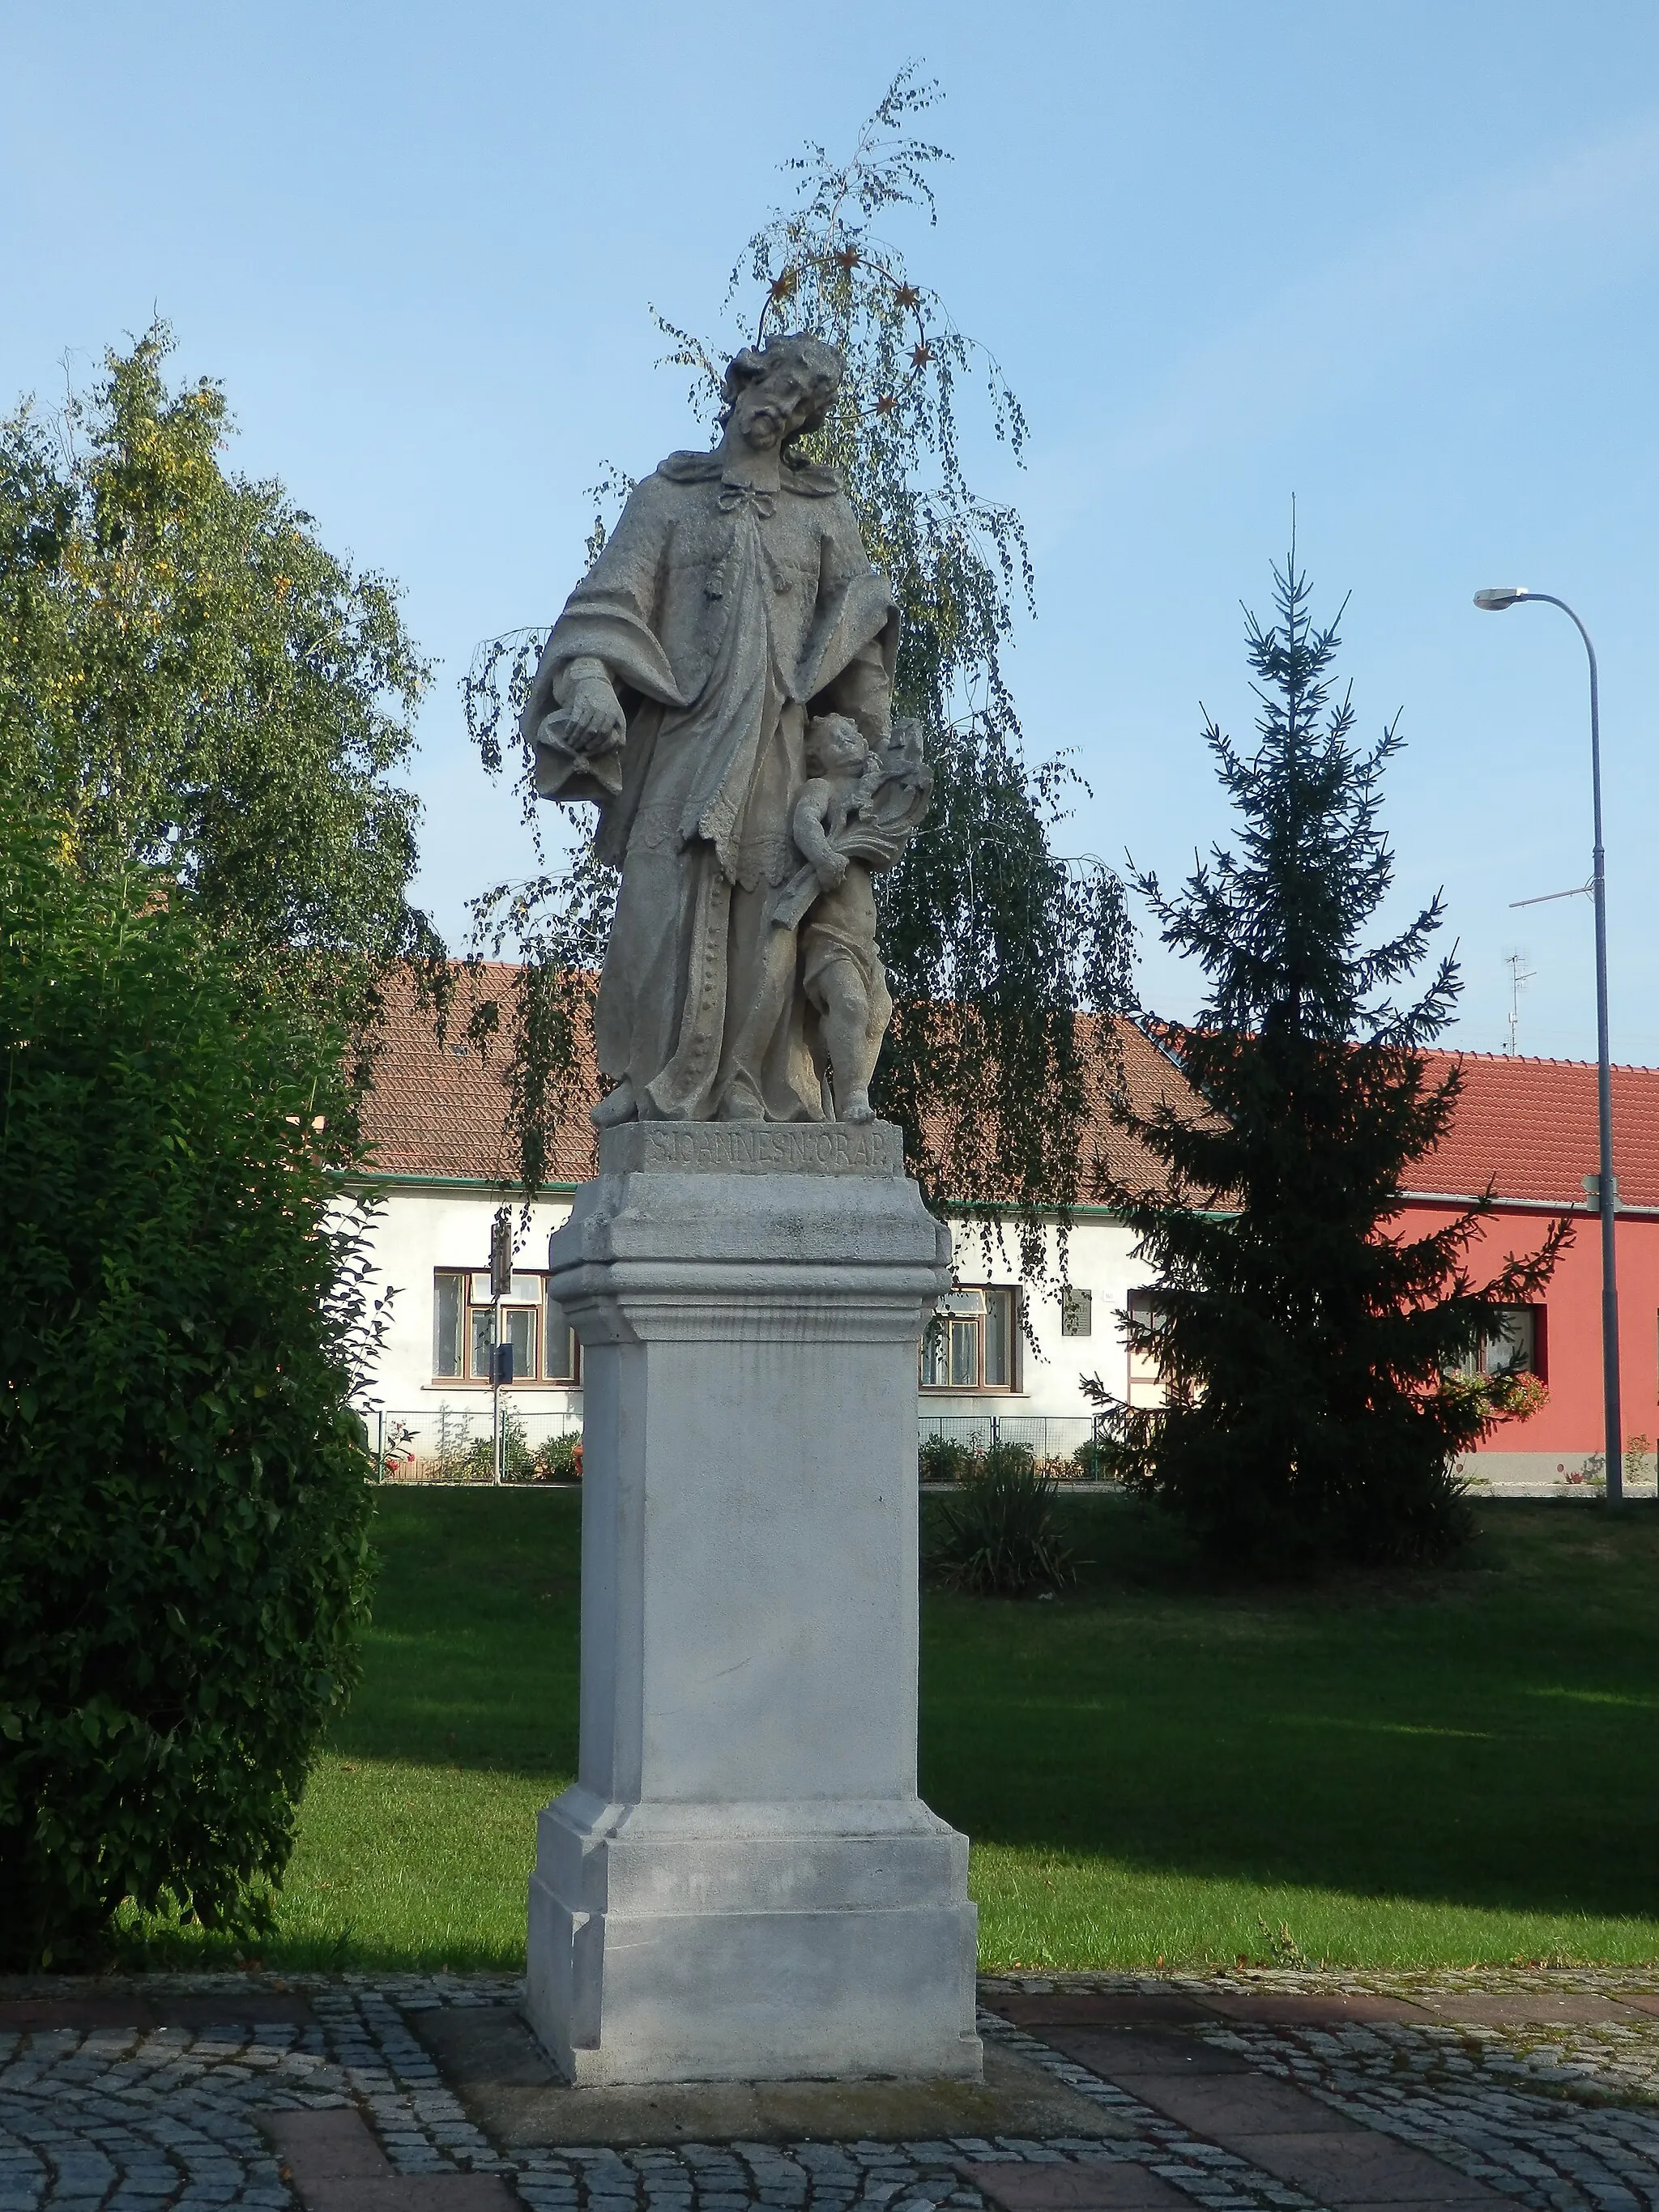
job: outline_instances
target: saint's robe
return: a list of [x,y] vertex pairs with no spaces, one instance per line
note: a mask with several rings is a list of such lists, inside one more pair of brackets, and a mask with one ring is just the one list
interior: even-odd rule
[[789,830],[793,808],[806,779],[802,738],[809,714],[850,712],[873,743],[886,732],[898,613],[888,585],[872,568],[840,483],[827,470],[785,465],[776,494],[723,477],[720,454],[675,453],[634,491],[596,564],[572,593],[543,653],[522,724],[528,739],[562,701],[565,672],[585,658],[604,663],[628,716],[619,793],[564,755],[538,748],[538,787],[544,795],[598,801],[597,852],[623,871],[616,920],[602,974],[595,1019],[598,1064],[609,1082],[629,1079],[642,1118],[821,1119],[821,1082],[803,1036],[803,1002],[792,951],[762,912],[768,893],[800,865]]

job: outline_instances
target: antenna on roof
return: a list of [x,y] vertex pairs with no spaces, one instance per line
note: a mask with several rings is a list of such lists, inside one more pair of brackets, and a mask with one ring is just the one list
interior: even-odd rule
[[1519,1000],[1522,991],[1535,976],[1535,972],[1525,967],[1527,956],[1523,949],[1516,948],[1505,956],[1505,964],[1510,970],[1511,988],[1510,1007],[1507,1019],[1508,1040],[1505,1049],[1507,1056],[1517,1056]]

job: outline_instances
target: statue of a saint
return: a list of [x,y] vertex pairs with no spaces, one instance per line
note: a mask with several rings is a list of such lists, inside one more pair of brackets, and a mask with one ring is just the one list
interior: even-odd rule
[[[824,823],[802,817],[806,848],[796,843],[796,811],[810,780],[805,745],[809,719],[847,717],[873,759],[892,757],[890,702],[898,617],[890,587],[872,568],[838,478],[795,455],[794,442],[822,422],[844,373],[836,349],[810,337],[784,336],[738,355],[726,375],[722,440],[712,452],[673,453],[634,491],[596,564],[573,592],[544,648],[523,720],[543,796],[599,803],[598,854],[623,871],[616,920],[602,974],[595,1020],[598,1065],[612,1088],[593,1112],[600,1127],[634,1119],[817,1121],[828,1112],[824,1037],[833,1000],[850,1036],[854,951],[836,949],[830,924],[817,933],[810,999],[796,941],[812,901],[846,872],[823,854]],[[915,820],[901,833],[844,846],[863,865],[891,865]],[[835,1096],[865,1116],[868,1066],[836,1071]],[[885,1026],[885,991],[865,975],[866,1026]],[[912,776],[906,803],[917,820],[927,794]],[[860,1063],[874,1057],[861,1033]]]

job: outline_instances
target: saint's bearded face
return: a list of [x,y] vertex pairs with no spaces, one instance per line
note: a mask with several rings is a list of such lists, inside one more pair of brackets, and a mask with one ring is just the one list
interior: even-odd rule
[[811,416],[818,394],[800,365],[785,359],[769,368],[764,374],[744,386],[732,404],[729,424],[751,449],[763,451],[777,448],[800,430]]

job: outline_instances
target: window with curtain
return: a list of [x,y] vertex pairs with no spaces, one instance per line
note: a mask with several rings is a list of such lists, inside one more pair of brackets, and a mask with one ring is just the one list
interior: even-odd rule
[[573,1384],[580,1380],[580,1355],[574,1334],[540,1272],[515,1271],[497,1312],[487,1271],[439,1269],[434,1276],[434,1380],[487,1384],[490,1380],[493,1352],[498,1339],[513,1347],[514,1386],[547,1382]]
[[923,1390],[974,1391],[1007,1391],[1014,1389],[1017,1356],[1016,1291],[1010,1286],[969,1286],[945,1294],[923,1339],[921,1353],[920,1385]]

